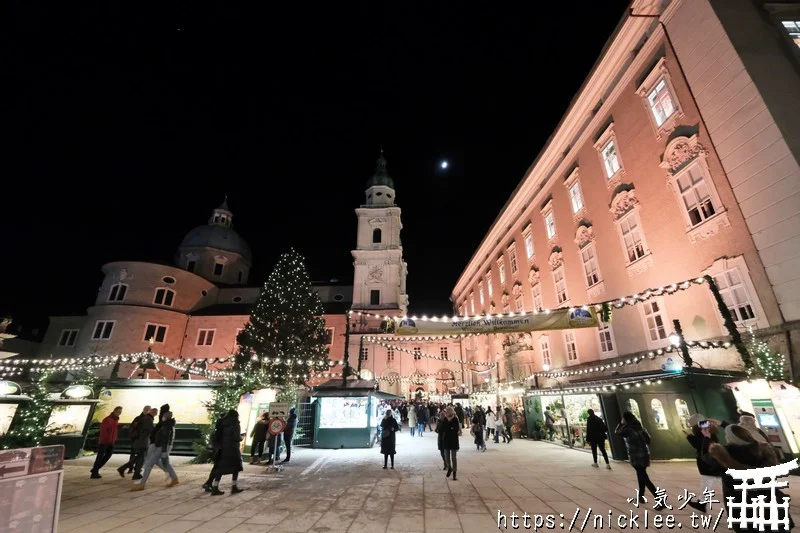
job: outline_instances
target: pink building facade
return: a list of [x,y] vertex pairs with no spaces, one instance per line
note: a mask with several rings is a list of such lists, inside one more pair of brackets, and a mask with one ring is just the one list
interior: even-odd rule
[[[622,298],[708,274],[715,279],[739,329],[745,334],[751,327],[796,364],[799,341],[797,299],[800,283],[795,265],[800,253],[800,177],[796,132],[797,106],[789,112],[789,91],[776,91],[774,78],[800,95],[793,42],[757,2],[742,1],[742,12],[734,13],[723,1],[634,1],[548,142],[512,194],[454,286],[451,297],[457,314],[471,316],[576,306]],[[593,372],[593,377],[660,369],[666,357],[657,351],[669,347],[674,318],[680,320],[686,340],[721,339],[728,335],[708,287],[702,285],[613,311],[612,321],[599,329],[536,332],[520,339],[522,349],[510,351],[505,335],[472,336],[464,340],[468,359],[498,363],[497,381],[532,386],[526,377],[551,370],[575,373],[566,383],[587,380],[580,372],[643,354],[648,357],[640,364],[622,371]],[[733,350],[698,350],[692,357],[709,369],[743,369]],[[769,54],[773,81],[746,67],[755,53]],[[741,24],[751,24],[766,42],[742,42]],[[784,129],[782,109],[796,121]],[[541,386],[555,385],[543,375]]]

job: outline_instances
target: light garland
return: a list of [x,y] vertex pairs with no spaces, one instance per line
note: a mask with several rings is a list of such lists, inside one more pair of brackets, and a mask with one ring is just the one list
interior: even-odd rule
[[492,368],[496,366],[496,363],[483,362],[467,361],[439,356],[430,355],[423,352],[414,351],[370,338],[369,339],[365,337],[365,340],[397,351],[410,354],[414,356],[459,364],[485,366]]
[[653,378],[646,378],[638,380],[621,380],[618,382],[610,385],[592,386],[579,386],[559,388],[553,388],[533,390],[525,392],[527,396],[539,396],[560,395],[566,393],[595,393],[616,391],[618,389],[628,390],[632,387],[639,388],[643,385],[649,386],[660,384],[665,380],[676,379],[684,377],[684,373],[675,375],[663,375]]

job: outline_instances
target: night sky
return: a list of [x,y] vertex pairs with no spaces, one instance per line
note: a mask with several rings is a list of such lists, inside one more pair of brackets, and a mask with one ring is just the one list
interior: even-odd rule
[[[403,213],[403,245],[409,269],[408,288],[413,313],[451,312],[449,294],[468,260],[562,116],[628,6],[628,1],[581,2],[580,9],[553,3],[362,2],[349,9],[339,2],[153,2],[44,2],[16,0],[0,21],[5,139],[0,184],[3,211],[0,220],[0,312],[11,313],[18,323],[46,325],[47,315],[81,313],[92,304],[102,277],[101,264],[115,260],[170,261],[184,234],[205,222],[227,193],[236,228],[254,250],[253,283],[262,283],[282,252],[292,245],[306,256],[313,280],[336,278],[351,284],[356,224],[354,209],[364,202],[364,189],[382,145]],[[438,167],[443,158],[451,164],[445,172]]]

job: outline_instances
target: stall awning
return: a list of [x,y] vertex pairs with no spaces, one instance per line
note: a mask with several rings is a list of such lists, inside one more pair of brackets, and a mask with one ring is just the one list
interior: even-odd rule
[[383,400],[402,400],[402,397],[376,390],[375,385],[375,380],[348,380],[345,386],[343,386],[342,380],[337,379],[328,381],[319,385],[313,390],[309,392],[309,396],[316,397],[342,397],[371,396]]
[[[584,392],[611,392],[615,386],[626,386],[645,381],[653,381],[679,379],[685,379],[689,375],[686,371],[676,372],[651,370],[641,372],[607,376],[593,379],[576,380],[564,383],[561,387],[552,387],[527,390],[528,394],[547,393],[551,394],[561,392],[568,394]],[[745,374],[741,372],[722,370],[693,368],[690,375],[700,377],[714,377],[723,379],[740,380]]]

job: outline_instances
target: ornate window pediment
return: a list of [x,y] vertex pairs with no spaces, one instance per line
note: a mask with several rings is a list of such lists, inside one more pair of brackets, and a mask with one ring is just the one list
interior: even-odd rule
[[539,270],[534,264],[528,274],[529,283],[532,285],[539,283],[540,279]]
[[548,261],[550,266],[552,270],[556,270],[559,267],[564,264],[562,249],[556,245],[552,250]]
[[522,286],[521,282],[517,281],[512,288],[512,294],[513,294],[515,298],[521,295],[522,291]]
[[631,184],[629,188],[624,188],[618,192],[613,198],[610,205],[610,210],[613,220],[616,221],[626,214],[629,210],[639,205],[639,200],[635,193],[635,190]]
[[594,241],[595,237],[591,223],[583,222],[578,226],[575,237],[575,242],[580,249],[584,247],[591,242]]
[[503,293],[503,294],[501,298],[502,303],[505,305],[509,303],[509,299],[510,297],[508,293]]
[[674,175],[694,159],[707,156],[708,152],[699,142],[696,134],[691,137],[678,137],[672,140],[667,146],[661,162],[659,166],[667,170],[670,175]]

